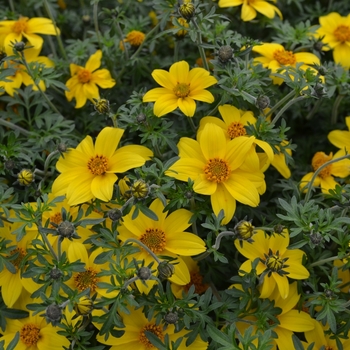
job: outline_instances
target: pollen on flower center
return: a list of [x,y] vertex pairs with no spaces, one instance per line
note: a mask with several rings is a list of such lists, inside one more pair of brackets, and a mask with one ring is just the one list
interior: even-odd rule
[[12,32],[19,34],[26,31],[27,27],[27,20],[25,18],[21,18],[13,24],[12,28]]
[[189,84],[181,83],[176,83],[178,84],[174,87],[173,91],[176,96],[180,98],[184,98],[188,96],[190,92],[190,86]]
[[208,163],[205,165],[204,169],[204,173],[205,173],[208,180],[211,181],[215,182],[220,183],[227,180],[231,172],[230,166],[229,165],[225,160],[217,158],[211,158],[213,159],[209,159]]
[[58,212],[56,213],[50,217],[50,225],[49,227],[51,228],[55,228],[51,223],[53,223],[57,225],[58,225],[63,221],[62,216],[60,212]]
[[240,136],[245,136],[246,134],[246,130],[241,122],[232,122],[228,127],[227,131],[228,135],[231,139],[233,139]]
[[86,271],[78,273],[75,275],[74,280],[76,286],[79,291],[83,291],[87,289],[89,287],[92,294],[96,289],[98,280],[98,278],[96,277],[97,273],[97,272],[91,268],[88,268]]
[[345,25],[341,25],[336,28],[336,29],[333,33],[337,40],[341,42],[343,42],[350,41],[350,27]]
[[153,349],[155,348],[151,342],[150,342],[145,334],[145,331],[151,332],[155,335],[161,340],[163,341],[164,337],[161,327],[154,324],[147,324],[147,325],[143,327],[139,334],[139,340],[142,345],[147,349]]
[[273,54],[274,59],[278,61],[279,64],[284,65],[292,65],[296,63],[296,59],[295,56],[292,51],[278,50],[276,50]]
[[151,229],[146,229],[146,232],[140,237],[140,241],[148,247],[152,252],[157,253],[161,253],[164,249],[166,245],[166,241],[165,234],[164,232],[156,228],[149,228]]
[[204,293],[209,287],[209,285],[204,283],[203,284],[203,279],[202,275],[198,272],[191,272],[190,275],[190,281],[186,286],[185,284],[184,289],[187,293],[190,288],[193,284],[195,287],[195,293],[199,294],[200,295]]
[[[332,159],[332,153],[328,156],[323,152],[317,152],[314,156],[312,160],[312,166],[314,170],[315,171],[321,167],[324,164]],[[332,169],[332,165],[331,164],[322,169],[318,175],[318,176],[322,178],[326,178],[330,176],[331,174]]]
[[84,84],[89,82],[91,79],[91,72],[86,69],[81,69],[77,74],[79,82]]
[[11,256],[18,255],[12,260],[11,261],[11,262],[15,267],[17,271],[20,265],[20,264],[25,256],[26,256],[26,251],[22,248],[18,247],[11,251]]
[[88,168],[93,175],[104,175],[108,168],[108,160],[105,156],[101,155],[96,155],[90,159],[87,165]]
[[40,328],[37,326],[33,324],[26,324],[21,328],[20,333],[20,340],[28,347],[35,346],[40,339],[41,338],[40,333]]

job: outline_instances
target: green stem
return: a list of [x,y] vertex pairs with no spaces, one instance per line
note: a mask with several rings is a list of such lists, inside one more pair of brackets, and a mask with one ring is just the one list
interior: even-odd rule
[[309,200],[311,196],[311,192],[312,186],[316,178],[321,171],[325,168],[331,164],[332,164],[344,159],[348,159],[350,158],[350,154],[337,158],[333,159],[325,163],[316,170],[313,175],[309,183],[300,190],[302,191],[307,185],[307,193],[305,197],[305,202],[306,204]]
[[202,43],[202,38],[201,31],[195,19],[196,18],[192,18],[192,22],[194,25],[196,29],[197,35],[197,44],[201,58],[203,63],[203,67],[208,71],[210,71],[209,68],[204,49],[202,46],[203,42]]
[[1,118],[0,121],[0,125],[2,125],[11,129],[19,131],[22,134],[26,136],[30,136],[35,135],[32,132],[28,131],[27,130],[16,125],[11,122],[5,120]]
[[[192,229],[193,233],[197,235],[198,237],[197,224],[196,226],[196,221],[197,220],[193,221],[192,225]],[[196,206],[194,197],[191,197],[191,201],[190,199],[191,205],[191,210],[193,211],[195,210],[195,206]]]
[[40,223],[36,226],[38,226],[38,230],[41,235],[42,238],[45,243],[49,249],[52,255],[57,262],[59,261],[57,256],[52,246],[47,237],[45,232],[42,232],[41,227],[42,229],[41,223]]
[[[313,267],[323,265],[325,263],[340,259],[338,256],[334,256],[332,257],[320,260],[317,261],[309,265],[309,267]],[[349,255],[348,253],[347,255],[342,258],[345,258],[349,256]]]
[[272,125],[276,124],[276,123],[278,120],[289,107],[298,102],[306,98],[308,96],[304,95],[301,95],[291,100],[282,108],[281,109],[274,118],[271,122]]
[[174,62],[177,62],[179,58],[179,41],[177,40],[175,40],[174,45]]
[[125,241],[124,240],[123,246],[130,242],[131,242],[135,243],[139,245],[149,253],[159,265],[161,262],[161,260],[147,247],[149,246],[147,246],[138,240],[136,239],[130,238]]
[[9,0],[9,2],[10,8],[13,13],[15,12],[15,8],[12,0]]
[[125,289],[124,290],[131,284],[137,281],[138,279],[139,281],[139,277],[137,276],[135,276],[131,278],[125,282],[121,289]]
[[101,39],[98,22],[98,0],[96,0],[93,5],[93,18],[94,26],[97,37],[99,47],[102,51],[102,46]]
[[279,108],[288,101],[296,95],[295,91],[293,90],[292,90],[284,97],[271,108],[266,115],[266,117],[270,116],[271,115]]
[[346,95],[338,95],[336,98],[332,108],[331,123],[332,125],[336,123],[338,114],[338,109],[340,104],[342,100],[345,96]]
[[310,120],[318,110],[320,106],[323,101],[323,99],[321,98],[319,99],[318,99],[316,103],[314,105],[312,109],[308,114],[305,119],[308,120]]
[[[115,31],[119,34],[122,41],[123,41],[123,32],[122,31],[118,21],[115,23],[113,20],[113,26]],[[129,58],[129,54],[127,46],[124,42],[123,43],[125,58],[128,62]],[[118,45],[116,45],[116,50],[118,50]]]
[[65,60],[67,60],[67,55],[61,38],[59,29],[57,27],[56,22],[53,16],[47,0],[44,0],[44,4],[46,11],[54,26],[55,31],[58,42],[59,48],[62,55]]
[[197,128],[194,123],[193,121],[193,117],[187,117],[187,118],[189,121],[191,127],[194,132],[195,134],[197,130]]

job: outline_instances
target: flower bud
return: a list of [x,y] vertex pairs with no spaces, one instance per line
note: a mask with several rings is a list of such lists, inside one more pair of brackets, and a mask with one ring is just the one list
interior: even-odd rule
[[270,103],[270,100],[267,96],[263,95],[262,95],[257,98],[255,103],[257,107],[261,110],[263,110],[268,107],[269,107]]
[[47,322],[52,324],[55,325],[60,322],[60,321],[62,317],[62,310],[59,306],[55,304],[51,304],[46,308],[45,315]]
[[22,52],[23,51],[25,47],[25,43],[22,41],[18,42],[16,42],[13,46],[14,50],[20,52]]
[[16,164],[12,159],[7,159],[9,160],[5,161],[5,165],[4,163],[6,169],[9,170],[13,170],[15,168]]
[[320,40],[318,40],[313,46],[315,50],[321,52],[323,48],[324,45],[322,41]]
[[145,114],[141,113],[136,117],[136,121],[141,124],[145,122],[146,121],[146,117]]
[[57,150],[61,153],[63,153],[67,151],[67,147],[65,143],[59,143],[57,146]]
[[326,95],[326,90],[323,84],[318,82],[317,82],[314,87],[314,90],[313,95],[317,97],[318,98],[320,98]]
[[141,267],[138,271],[137,275],[141,281],[142,280],[145,281],[149,279],[152,275],[152,273],[149,267]]
[[100,114],[109,114],[110,110],[110,105],[108,100],[106,99],[94,99],[94,109]]
[[175,312],[168,312],[164,317],[164,321],[168,324],[176,324],[179,318],[178,314]]
[[229,45],[225,45],[225,46],[220,47],[218,54],[218,57],[221,63],[227,63],[233,56],[233,50]]
[[169,278],[174,274],[175,270],[175,269],[174,265],[173,265],[167,261],[162,261],[158,266],[157,268],[158,272],[158,277],[162,280],[168,279]]
[[57,231],[60,236],[64,238],[72,238],[75,232],[75,228],[73,224],[71,222],[67,221],[64,221],[60,223],[57,228]]
[[282,233],[285,228],[286,227],[280,224],[278,224],[274,226],[274,232],[280,234]]
[[149,193],[150,190],[148,184],[146,184],[142,179],[138,179],[140,180],[137,180],[131,185],[130,190],[133,197],[139,199],[143,199],[147,197]]
[[49,275],[51,279],[52,278],[54,280],[58,280],[63,276],[63,272],[59,269],[58,268],[54,268],[50,271]]
[[27,169],[23,169],[18,173],[17,177],[18,183],[23,186],[29,186],[34,180],[34,174],[31,170]]
[[119,180],[118,185],[120,193],[125,199],[127,199],[131,198],[130,184],[130,180],[125,175],[125,177]]
[[322,66],[319,66],[315,69],[317,69],[319,74],[323,76],[325,76],[327,73],[327,71],[326,67]]
[[323,240],[323,239],[322,235],[318,232],[312,232],[309,236],[310,240],[313,245],[317,246],[321,244],[322,244]]
[[237,234],[239,239],[246,240],[250,240],[256,232],[255,233],[255,228],[251,223],[251,221],[248,221],[242,220],[235,226],[234,230],[236,234]]
[[192,2],[191,0],[183,0],[182,6],[181,4],[179,7],[179,13],[182,17],[188,21],[192,20],[191,19],[195,14],[195,7]]
[[94,307],[93,301],[87,296],[83,296],[79,299],[78,303],[75,304],[73,308],[77,315],[81,316],[85,316],[90,314],[92,311]]
[[113,221],[118,221],[123,215],[122,211],[118,209],[113,209],[109,210],[107,215],[108,215],[109,218]]

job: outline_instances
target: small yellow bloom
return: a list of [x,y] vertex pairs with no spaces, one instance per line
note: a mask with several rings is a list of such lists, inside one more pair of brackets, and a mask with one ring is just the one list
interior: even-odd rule
[[142,32],[137,30],[133,30],[127,34],[125,41],[129,43],[132,46],[136,47],[140,46],[143,42],[145,38],[145,34]]
[[188,63],[184,61],[174,63],[170,68],[168,72],[161,69],[157,69],[153,71],[152,76],[161,87],[152,89],[145,94],[143,98],[143,102],[155,102],[154,107],[154,114],[159,117],[171,112],[178,108],[188,117],[193,117],[196,109],[196,105],[195,100],[211,103],[214,101],[214,96],[205,89],[210,86],[215,84],[218,81],[212,76],[210,76],[209,72],[202,68],[194,68],[190,70]]
[[[275,17],[276,13],[282,20],[282,14],[278,8],[267,1],[263,0],[219,0],[218,7],[233,7],[242,5],[241,15],[242,21],[250,21],[256,18],[258,12],[271,19]],[[271,1],[276,3],[276,0]]]
[[325,16],[322,16],[318,19],[321,26],[317,31],[317,35],[321,38],[323,43],[326,44],[322,49],[326,51],[329,50],[333,50],[333,56],[335,63],[339,63],[345,68],[350,68],[350,59],[349,61],[350,53],[350,13],[345,17],[341,16],[339,13],[333,12]]
[[17,181],[18,181],[20,185],[25,186],[29,186],[34,180],[34,174],[31,170],[25,169],[24,169],[20,171],[17,176]]
[[104,89],[111,88],[116,84],[115,80],[111,78],[110,72],[106,69],[97,69],[101,66],[102,50],[97,50],[88,60],[84,68],[75,64],[70,64],[71,78],[65,83],[69,91],[65,91],[66,98],[70,101],[74,98],[76,99],[76,104],[75,108],[80,108],[84,106],[88,99],[93,102],[95,100],[100,98],[98,86]]

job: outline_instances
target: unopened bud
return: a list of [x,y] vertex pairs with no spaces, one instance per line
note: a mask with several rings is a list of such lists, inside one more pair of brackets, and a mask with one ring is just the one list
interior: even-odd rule
[[166,261],[162,261],[158,266],[157,268],[158,272],[158,277],[162,280],[168,279],[169,278],[173,275],[175,271],[175,266],[170,263]]
[[59,269],[58,268],[54,268],[50,271],[49,276],[54,280],[58,280],[63,276],[63,272]]
[[108,100],[106,99],[94,99],[94,109],[100,114],[108,114],[110,111],[110,105]]
[[74,306],[74,311],[80,316],[84,316],[89,315],[92,311],[94,307],[93,301],[87,296],[82,296],[79,300]]
[[220,62],[225,63],[227,63],[233,56],[233,50],[229,45],[225,45],[225,46],[220,47],[218,54],[218,59],[219,57]]
[[17,177],[18,183],[23,186],[29,186],[34,180],[34,174],[31,170],[27,169],[23,169],[18,173]]
[[72,238],[75,232],[75,228],[73,224],[71,222],[67,221],[64,221],[60,223],[57,228],[57,231],[60,236],[64,238]]
[[65,143],[59,143],[57,146],[57,150],[61,153],[63,153],[67,151],[67,147]]
[[118,209],[113,209],[109,210],[107,215],[108,215],[109,218],[113,221],[118,221],[123,215],[122,211]]
[[263,110],[268,107],[269,107],[270,103],[270,100],[267,96],[263,95],[262,95],[257,98],[255,103],[257,107],[261,110]]
[[136,121],[141,124],[145,122],[146,121],[146,117],[145,114],[141,113],[136,117]]
[[192,2],[191,0],[183,0],[182,6],[181,4],[179,7],[179,12],[182,17],[188,21],[190,21],[193,16],[195,15],[195,7]]
[[239,239],[246,240],[250,240],[256,232],[255,231],[255,227],[250,223],[252,222],[248,221],[242,220],[236,225],[234,229],[235,233],[237,233]]
[[322,235],[318,232],[315,232],[311,233],[309,237],[312,244],[316,246],[320,245],[323,241],[323,239]]
[[59,306],[55,304],[51,304],[46,308],[45,315],[47,322],[51,323],[54,325],[55,325],[60,322],[60,321],[62,317],[62,310]]
[[285,228],[286,227],[280,224],[278,224],[274,226],[274,232],[280,234],[282,233]]
[[16,164],[12,159],[8,159],[5,163],[5,165],[4,163],[6,169],[8,170],[12,170],[14,169]]
[[147,197],[149,193],[150,190],[148,184],[146,184],[142,179],[138,179],[140,180],[137,180],[131,185],[130,190],[133,197],[139,199],[143,199]]
[[164,321],[168,324],[176,324],[179,318],[178,314],[175,312],[168,312],[164,317]]
[[152,275],[152,273],[150,269],[151,268],[145,267],[141,267],[138,271],[137,275],[140,279],[141,280],[145,281],[149,279]]
[[23,51],[25,47],[25,43],[21,41],[20,42],[16,42],[13,46],[14,50],[19,51],[17,52],[21,52]]

